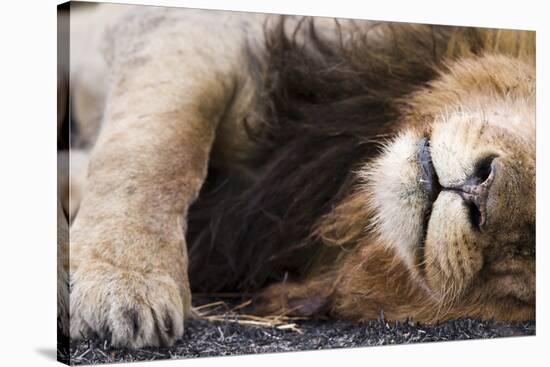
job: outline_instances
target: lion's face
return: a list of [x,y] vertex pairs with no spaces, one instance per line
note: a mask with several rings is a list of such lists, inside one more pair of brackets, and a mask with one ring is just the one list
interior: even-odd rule
[[376,212],[373,228],[382,241],[395,250],[408,267],[414,278],[428,290],[439,302],[449,304],[467,297],[499,299],[512,297],[523,302],[534,304],[535,292],[535,118],[534,73],[532,66],[502,57],[486,57],[453,65],[447,73],[425,90],[412,96],[403,130],[385,146],[382,155],[362,170],[370,195],[369,204]]

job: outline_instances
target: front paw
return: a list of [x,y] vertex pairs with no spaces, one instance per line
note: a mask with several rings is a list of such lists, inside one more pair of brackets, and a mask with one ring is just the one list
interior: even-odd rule
[[63,272],[58,269],[57,288],[57,325],[58,335],[69,336],[69,294],[68,290],[69,286],[67,273]]
[[70,314],[70,337],[76,339],[98,337],[111,340],[111,345],[115,347],[124,347],[137,348],[145,346],[171,346],[183,333],[184,315],[191,311],[185,310],[179,287],[170,276],[160,271],[139,272],[130,270],[120,270],[109,264],[95,264],[91,266],[86,266],[79,269],[71,275]]

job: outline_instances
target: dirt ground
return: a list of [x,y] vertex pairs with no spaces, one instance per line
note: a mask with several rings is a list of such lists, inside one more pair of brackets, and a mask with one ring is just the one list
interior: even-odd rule
[[136,350],[120,349],[112,349],[107,341],[89,340],[74,342],[69,346],[66,340],[58,343],[58,358],[73,365],[156,360],[265,353],[357,347],[428,342],[535,335],[535,321],[509,323],[468,319],[458,319],[435,325],[425,325],[408,322],[398,323],[385,321],[382,314],[380,319],[366,323],[356,323],[333,320],[297,320],[289,318],[271,318],[267,319],[255,318],[235,312],[234,301],[219,300],[202,305],[201,312],[205,315],[204,319],[187,321],[183,338],[170,348],[145,348]]

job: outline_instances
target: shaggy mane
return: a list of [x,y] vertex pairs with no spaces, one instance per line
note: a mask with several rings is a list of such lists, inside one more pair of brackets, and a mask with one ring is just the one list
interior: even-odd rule
[[266,122],[259,127],[244,125],[256,148],[254,157],[243,163],[244,170],[229,170],[211,166],[205,183],[198,199],[190,209],[187,233],[190,257],[190,280],[194,291],[254,291],[273,281],[300,277],[318,265],[321,252],[325,262],[338,254],[339,248],[326,246],[331,244],[344,245],[338,236],[351,246],[362,233],[368,219],[357,199],[343,200],[353,196],[356,179],[353,171],[379,153],[379,143],[392,136],[399,129],[400,103],[407,95],[424,86],[445,66],[441,59],[479,53],[490,48],[508,47],[512,52],[523,53],[524,49],[514,49],[515,43],[507,36],[502,37],[490,30],[481,32],[473,28],[381,23],[358,23],[350,38],[336,25],[336,36],[330,40],[322,37],[316,28],[314,19],[305,18],[293,29],[289,30],[284,16],[275,27],[265,28],[268,70],[264,77],[264,89],[269,102]]

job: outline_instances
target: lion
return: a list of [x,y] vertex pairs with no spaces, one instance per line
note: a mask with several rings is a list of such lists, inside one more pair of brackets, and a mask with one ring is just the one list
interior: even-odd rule
[[109,339],[114,347],[171,346],[183,333],[185,320],[197,316],[191,304],[191,291],[235,291],[254,295],[253,310],[259,314],[282,313],[314,317],[325,316],[360,321],[379,318],[433,323],[459,317],[504,320],[528,320],[535,316],[535,32],[475,28],[122,5],[104,5],[71,10],[70,86],[72,118],[71,152],[59,152],[60,160],[74,153],[70,178],[60,164],[60,243],[71,250],[59,272],[69,271],[70,293],[61,308],[71,319],[63,328],[74,339],[93,336]]

